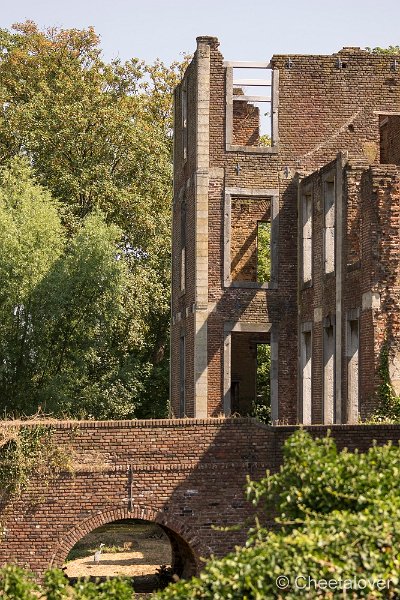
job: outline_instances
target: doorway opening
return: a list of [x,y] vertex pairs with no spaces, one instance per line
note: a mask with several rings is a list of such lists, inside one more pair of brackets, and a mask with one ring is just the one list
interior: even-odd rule
[[271,424],[271,387],[270,382],[271,360],[271,351],[269,334],[264,332],[232,332],[231,345],[231,413],[243,416],[255,416],[263,423]]
[[69,552],[63,568],[66,575],[73,585],[80,577],[87,577],[92,580],[102,581],[112,577],[126,577],[131,579],[134,590],[141,593],[148,593],[162,588],[172,581],[191,576],[196,572],[194,556],[188,545],[178,534],[167,528],[150,521],[138,519],[124,519],[105,524],[93,530],[78,541]]

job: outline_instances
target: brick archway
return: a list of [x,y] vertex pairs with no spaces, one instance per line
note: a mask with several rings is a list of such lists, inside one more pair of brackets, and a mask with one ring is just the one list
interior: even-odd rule
[[[199,557],[222,556],[245,541],[245,530],[224,529],[238,523],[245,523],[255,509],[243,498],[246,475],[251,471],[252,477],[262,476],[274,457],[274,433],[250,419],[230,419],[88,422],[61,421],[50,424],[55,447],[64,449],[73,459],[74,474],[62,472],[45,486],[42,478],[33,473],[29,486],[19,497],[3,503],[0,507],[2,525],[6,528],[6,535],[0,542],[0,565],[11,562],[30,569],[40,576],[51,566],[60,567],[75,544],[87,534],[104,524],[126,519],[142,519],[159,525],[170,539],[174,571],[183,578],[203,568]],[[27,423],[24,427],[37,425]]]
[[173,520],[169,520],[166,514],[147,506],[137,505],[130,510],[126,509],[107,510],[103,512],[98,512],[94,515],[78,523],[62,536],[58,541],[50,563],[50,567],[61,567],[65,561],[68,554],[75,544],[92,531],[108,523],[124,519],[140,519],[158,524],[166,533],[170,541],[172,553],[172,566],[184,576],[192,576],[199,570],[200,558],[203,554],[201,545],[195,534],[187,524],[182,523],[179,518],[174,517]]

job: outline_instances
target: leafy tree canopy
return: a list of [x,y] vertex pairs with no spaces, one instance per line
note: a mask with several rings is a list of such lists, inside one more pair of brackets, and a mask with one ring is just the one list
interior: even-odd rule
[[104,418],[133,415],[135,394],[139,379],[136,369],[130,369],[131,356],[143,343],[143,312],[139,303],[135,301],[135,278],[124,255],[118,257],[116,243],[122,233],[114,224],[107,224],[101,211],[93,212],[82,220],[72,236],[66,236],[58,211],[59,203],[51,198],[50,194],[33,181],[26,160],[15,158],[9,168],[3,168],[0,179],[0,389],[2,409],[8,413],[27,413],[37,410],[38,406],[57,414]]
[[396,45],[391,45],[385,48],[381,47],[375,47],[373,48],[369,47],[365,48],[372,53],[377,54],[391,54],[400,55],[400,46]]
[[[52,342],[63,356],[57,374],[47,386],[48,407],[62,406],[68,411],[66,395],[80,393],[69,402],[81,407],[92,397],[93,416],[165,416],[168,393],[168,362],[167,358],[169,319],[171,168],[172,89],[178,81],[184,65],[176,63],[167,68],[160,60],[150,66],[137,59],[107,63],[103,61],[98,38],[92,28],[81,30],[39,29],[33,22],[28,21],[9,30],[0,30],[0,165],[8,165],[15,156],[27,156],[35,180],[51,193],[53,201],[48,200],[49,213],[39,219],[40,201],[32,209],[32,224],[27,213],[10,213],[2,208],[2,216],[8,227],[9,239],[1,242],[7,246],[7,260],[14,260],[12,265],[3,264],[2,269],[13,269],[14,295],[9,296],[7,314],[19,306],[20,320],[30,332],[26,304],[16,303],[16,297],[25,297],[29,287],[36,298],[47,293],[47,286],[61,285],[59,298],[53,297],[59,320],[47,323],[43,308],[41,318],[46,324],[41,342],[47,345],[47,351],[29,351],[25,344],[13,377],[7,369],[7,406],[34,408],[45,392],[21,404],[22,390],[15,397],[18,379],[28,370],[39,387],[44,390],[43,364],[55,370],[55,350],[45,359]],[[103,333],[109,335],[108,347],[113,347],[114,363],[105,358],[105,346],[93,353],[91,349],[99,327],[94,314],[99,307],[94,303],[88,313],[74,327],[74,341],[63,329],[80,300],[80,313],[92,301],[94,291],[87,278],[115,244],[119,247],[118,254],[127,271],[124,294],[116,289],[122,288],[120,267],[109,257],[108,267],[116,278],[114,287],[102,295]],[[67,359],[72,370],[76,369],[76,386],[68,387],[64,370]],[[21,196],[33,195],[50,198],[47,193],[32,184]],[[95,251],[84,261],[83,254],[92,243],[102,245],[103,253]],[[30,241],[22,242],[29,229],[32,243],[37,240],[34,261],[30,259]],[[18,229],[17,218],[23,220],[25,231],[18,239],[11,228]],[[92,370],[91,385],[82,373]],[[125,385],[114,374],[118,371],[129,384]],[[114,293],[124,301],[113,302]],[[3,338],[0,343],[8,345],[10,338]]]

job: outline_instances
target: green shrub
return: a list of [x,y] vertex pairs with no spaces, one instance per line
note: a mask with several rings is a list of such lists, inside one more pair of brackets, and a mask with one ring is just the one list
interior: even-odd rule
[[379,500],[399,496],[398,481],[400,470],[400,448],[390,444],[383,446],[374,445],[365,453],[343,451],[339,452],[333,439],[329,436],[314,440],[305,430],[299,430],[284,443],[284,462],[279,473],[272,475],[268,474],[258,482],[249,482],[248,495],[256,505],[262,500],[267,508],[274,508],[283,520],[303,519],[308,514],[325,514],[335,510],[360,511]]
[[22,569],[14,565],[9,565],[0,569],[0,597],[4,600],[37,600],[38,596],[38,586],[34,583],[33,574]]
[[[258,526],[249,533],[247,545],[221,559],[211,559],[199,577],[172,585],[153,597],[165,600],[194,599],[263,600],[271,598],[295,599],[299,597],[312,598],[394,598],[400,595],[400,492],[398,484],[400,469],[400,449],[391,445],[382,447],[374,446],[364,454],[337,451],[336,445],[330,437],[314,441],[304,430],[299,430],[288,439],[284,448],[284,463],[279,473],[273,475],[267,474],[260,482],[249,482],[248,494],[254,503],[263,503],[266,509],[274,508],[278,513],[279,531],[270,532]],[[283,576],[288,577],[288,584],[283,591],[277,585],[277,579]],[[330,591],[319,588],[332,581]],[[311,577],[311,586],[304,588],[308,581]],[[305,576],[296,582],[296,576]]]
[[71,586],[61,570],[53,569],[46,572],[42,586],[34,581],[33,574],[14,565],[8,565],[0,569],[0,599],[5,600],[80,600],[133,600],[135,596],[130,581],[119,578],[113,578],[102,582],[96,583],[83,579],[77,582],[76,586]]

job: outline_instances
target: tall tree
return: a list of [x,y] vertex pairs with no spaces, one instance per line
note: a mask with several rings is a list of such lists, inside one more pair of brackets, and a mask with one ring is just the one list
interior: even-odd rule
[[[140,341],[128,351],[130,360],[124,368],[136,373],[137,385],[130,393],[138,416],[161,416],[165,414],[168,391],[168,363],[167,354],[169,323],[171,161],[172,90],[180,76],[182,65],[176,63],[169,69],[159,61],[149,66],[135,58],[122,64],[118,59],[108,64],[102,60],[98,37],[93,30],[67,30],[49,29],[41,32],[33,22],[28,22],[14,26],[14,31],[0,30],[0,163],[6,164],[14,155],[28,155],[35,177],[59,202],[67,237],[73,235],[91,212],[101,209],[107,222],[117,225],[121,231],[119,242],[120,254],[129,265],[130,276],[134,284],[124,306],[127,321],[140,323]],[[117,336],[112,343],[119,344]]]
[[100,211],[89,214],[77,228],[73,236],[65,236],[58,210],[58,202],[32,180],[26,160],[14,159],[9,168],[3,168],[0,179],[0,352],[0,407],[8,414],[35,412],[39,406],[54,413],[86,417],[115,418],[135,415],[135,394],[141,378],[129,367],[132,353],[142,342],[141,313],[125,309],[135,283],[125,257],[116,254],[116,243],[122,232],[114,225],[107,225]]

